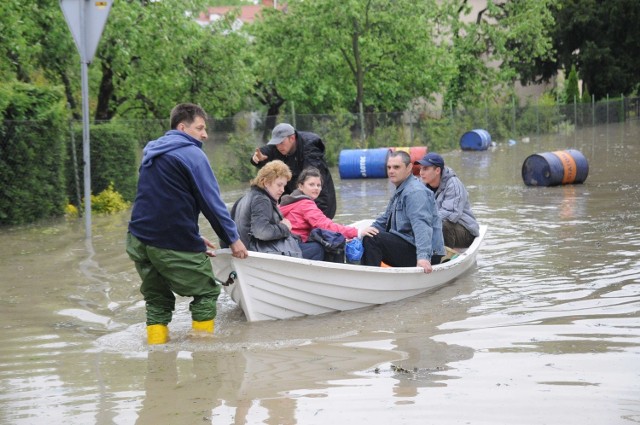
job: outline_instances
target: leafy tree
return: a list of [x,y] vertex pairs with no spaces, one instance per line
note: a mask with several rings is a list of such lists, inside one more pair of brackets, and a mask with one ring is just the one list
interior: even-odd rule
[[528,69],[536,58],[547,58],[551,48],[550,32],[554,19],[547,8],[557,0],[517,0],[505,2],[487,0],[486,7],[476,10],[468,0],[461,0],[448,3],[448,15],[453,16],[451,38],[457,71],[456,78],[452,80],[445,97],[445,104],[475,106],[488,99],[495,99],[501,94],[510,94],[510,90],[522,69]]
[[565,93],[565,103],[568,104],[576,102],[580,100],[580,97],[578,83],[578,77],[575,66],[576,65],[572,65],[571,70],[568,77],[566,82]]
[[378,111],[403,110],[410,100],[418,96],[428,96],[440,90],[442,83],[450,70],[448,49],[437,44],[433,36],[437,35],[435,24],[439,9],[437,1],[398,0],[391,2],[384,0],[342,0],[308,1],[294,0],[289,2],[286,12],[263,10],[264,20],[255,24],[251,30],[255,40],[254,48],[257,56],[254,71],[258,76],[256,90],[257,97],[271,106],[274,113],[284,101],[295,101],[297,112],[315,113],[339,110],[358,111],[361,103],[368,112]]
[[115,116],[164,118],[175,103],[187,101],[198,102],[212,115],[225,116],[236,112],[242,105],[244,98],[241,93],[248,93],[251,79],[244,64],[243,53],[247,40],[231,31],[229,19],[220,21],[207,28],[201,28],[192,18],[198,11],[206,9],[203,1],[164,0],[160,2],[142,1],[119,2],[113,6],[97,55],[97,65],[101,68],[95,119],[108,120]]
[[0,55],[3,59],[0,63],[0,75],[2,81],[15,80],[26,82],[31,82],[37,65],[36,57],[40,50],[39,39],[42,34],[40,29],[33,18],[39,11],[37,4],[30,2],[26,4],[19,0],[3,0],[0,4]]
[[553,32],[553,45],[556,52],[553,58],[538,60],[527,72],[523,72],[525,82],[547,81],[557,74],[558,70],[568,68],[574,62],[585,86],[594,95],[596,100],[603,98],[608,95],[631,94],[640,87],[640,27],[640,2],[633,0],[602,1],[598,0],[565,0],[554,4],[550,4],[556,23]]
[[585,86],[583,90],[581,101],[583,103],[591,103],[592,101],[591,95],[590,95],[587,87]]

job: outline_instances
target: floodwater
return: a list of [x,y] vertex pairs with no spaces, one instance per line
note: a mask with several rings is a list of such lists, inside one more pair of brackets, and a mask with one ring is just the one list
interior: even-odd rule
[[[481,152],[454,152],[443,155],[467,185],[478,219],[490,227],[474,269],[447,287],[403,301],[357,311],[284,321],[249,323],[226,294],[220,298],[215,337],[206,341],[189,339],[188,299],[181,297],[170,330],[172,340],[165,346],[148,348],[145,343],[144,306],[138,291],[139,279],[123,248],[129,213],[93,218],[93,240],[84,242],[84,221],[60,221],[0,230],[0,424],[368,424],[516,424],[611,425],[640,423],[640,160],[640,120],[542,137]],[[520,174],[523,161],[529,154],[569,148],[579,149],[589,160],[589,176],[584,184],[553,187],[525,187]],[[338,221],[346,223],[378,214],[392,193],[387,180],[341,180],[334,171],[340,197]],[[225,187],[225,200],[232,203],[243,190]],[[212,229],[202,222],[203,234],[213,237]]]

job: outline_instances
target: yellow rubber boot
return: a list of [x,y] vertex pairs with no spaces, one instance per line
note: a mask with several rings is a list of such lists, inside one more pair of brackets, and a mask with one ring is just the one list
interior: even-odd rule
[[203,321],[195,321],[195,319],[192,323],[192,328],[194,331],[208,333],[214,333],[214,320],[212,319],[213,320]]
[[147,341],[149,345],[164,344],[168,342],[169,338],[167,325],[161,324],[156,324],[152,325],[147,325]]

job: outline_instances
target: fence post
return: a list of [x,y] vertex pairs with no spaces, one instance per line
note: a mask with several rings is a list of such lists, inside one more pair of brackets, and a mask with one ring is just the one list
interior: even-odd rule
[[414,141],[413,134],[413,110],[414,106],[413,102],[411,102],[410,107],[409,123],[410,129],[410,146],[413,146],[413,139]]
[[516,135],[516,105],[515,96],[512,96],[512,119],[513,123],[512,124],[513,126],[512,133],[513,131],[512,136],[515,137]]
[[536,99],[536,134],[538,137],[540,133],[539,126],[539,95]]
[[450,118],[451,116],[450,123],[450,133],[451,135],[450,137],[453,141],[454,135],[454,114],[453,107],[451,99],[449,103],[450,109]]
[[488,105],[486,97],[485,98],[485,129],[489,129],[489,120]]
[[574,114],[574,125],[576,129],[577,127],[577,109],[576,98],[575,94],[573,98]]
[[362,101],[359,104],[360,126],[361,124],[361,141],[363,142],[363,146],[364,146],[364,142],[366,138],[365,129],[364,114]]
[[592,125],[595,126],[595,96],[593,93],[591,98],[592,112]]
[[294,128],[296,128],[296,122],[295,105],[295,101],[292,101],[291,104],[291,115],[292,123],[291,123]]
[[607,92],[606,101],[606,123],[609,124],[609,95]]

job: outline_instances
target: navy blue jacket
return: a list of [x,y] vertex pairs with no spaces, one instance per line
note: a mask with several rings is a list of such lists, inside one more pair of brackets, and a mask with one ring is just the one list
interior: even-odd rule
[[232,243],[239,239],[237,229],[221,197],[219,185],[203,150],[201,142],[185,133],[177,130],[170,130],[163,137],[148,143],[144,149],[142,163],[139,170],[138,188],[133,207],[129,230],[134,236],[147,245],[165,249],[193,252],[204,252],[206,248],[199,232],[198,220],[200,212],[204,215],[219,238],[227,244]]

